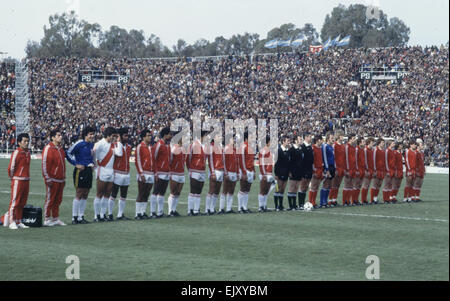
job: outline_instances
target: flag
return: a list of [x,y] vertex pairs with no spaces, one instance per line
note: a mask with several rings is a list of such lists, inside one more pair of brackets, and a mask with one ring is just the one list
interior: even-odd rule
[[349,44],[350,42],[351,35],[349,35],[345,37],[337,43],[337,46],[344,46]]
[[288,40],[279,40],[277,44],[277,45],[282,47],[285,46],[283,47],[287,47],[291,46],[291,39],[286,39]]
[[338,35],[331,43],[330,47],[338,46],[336,45],[338,44],[340,39],[340,35]]
[[290,43],[292,44],[290,45],[294,46],[298,46],[302,44],[303,42],[303,41],[307,40],[306,36],[302,34],[300,35]]
[[269,41],[265,43],[264,47],[266,48],[270,48],[270,49],[278,47],[277,46],[278,40],[276,39]]
[[330,37],[323,45],[323,49],[326,50],[330,47],[332,46]]

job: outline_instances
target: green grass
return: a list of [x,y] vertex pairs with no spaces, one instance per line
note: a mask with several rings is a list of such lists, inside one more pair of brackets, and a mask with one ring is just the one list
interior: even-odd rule
[[[275,212],[262,214],[167,218],[157,220],[121,222],[32,229],[14,231],[0,227],[0,280],[65,280],[66,256],[77,255],[80,260],[80,276],[81,280],[251,280],[365,280],[366,256],[375,255],[380,258],[380,280],[449,280],[449,192],[448,175],[426,175],[422,193],[423,203],[324,209],[309,213],[303,212]],[[44,202],[44,188],[39,160],[32,160],[32,178],[28,203],[42,207]],[[6,212],[9,204],[10,184],[6,171],[8,160],[2,159],[0,163],[0,212]],[[69,223],[74,192],[72,180],[72,169],[68,164],[67,180],[63,203],[60,210],[62,220]],[[132,182],[125,214],[130,217],[134,216],[137,188],[134,168],[131,176]],[[252,187],[249,205],[256,208],[259,185],[257,180]],[[86,211],[88,220],[93,219],[94,188],[90,194]],[[178,209],[185,216],[188,185],[185,185]],[[201,199],[203,208],[207,182]],[[273,205],[273,199],[269,197],[269,207]]]

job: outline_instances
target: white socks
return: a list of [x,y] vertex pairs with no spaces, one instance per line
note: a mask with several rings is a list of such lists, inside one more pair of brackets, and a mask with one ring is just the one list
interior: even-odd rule
[[101,200],[100,198],[96,197],[95,196],[94,203],[94,214],[95,214],[94,218],[97,218],[98,215],[100,215],[102,205]]
[[201,196],[197,194],[195,194],[194,201],[194,213],[199,213],[200,210]]
[[73,204],[73,211],[72,215],[73,217],[78,216],[80,209],[81,201],[75,198],[74,197]]
[[213,212],[215,211],[216,203],[217,203],[218,195],[211,195],[211,198],[210,211]]
[[157,196],[153,194],[151,194],[150,199],[150,214],[156,213],[157,207],[156,209],[157,205]]
[[233,195],[229,194],[227,194],[226,197],[227,206],[226,211],[231,211],[232,209],[233,199]]
[[264,207],[265,196],[260,194],[259,193],[258,198],[259,208]]
[[115,203],[115,199],[111,197],[110,197],[108,201],[108,215],[109,215],[113,214]]
[[164,212],[164,196],[162,196],[158,195],[157,198],[158,207],[158,211],[157,215],[159,216],[163,214]]
[[225,210],[226,196],[226,195],[222,193],[220,196],[219,209],[219,211],[224,210]]
[[87,200],[85,199],[81,199],[80,202],[79,208],[79,212],[78,217],[80,221],[82,219],[80,218],[84,216],[85,209],[87,204]]
[[101,217],[105,217],[106,213],[108,207],[109,199],[105,197],[104,196],[101,200],[101,209],[100,213]]
[[245,193],[240,191],[238,194],[238,204],[239,206],[238,208],[240,211],[242,207],[245,210],[247,210],[248,199],[249,199],[248,193]]
[[187,212],[190,213],[190,211],[194,209],[195,197],[195,195],[190,193],[188,196],[188,205]]
[[207,213],[211,206],[211,201],[212,195],[208,194],[207,194],[206,198],[205,207],[205,213]]
[[123,215],[123,214],[125,207],[126,203],[125,199],[121,198],[120,197],[119,204],[119,208],[117,217],[122,217]]

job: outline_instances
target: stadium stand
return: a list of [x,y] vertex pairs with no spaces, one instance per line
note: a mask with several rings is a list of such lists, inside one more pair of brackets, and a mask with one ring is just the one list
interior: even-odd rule
[[[281,135],[308,131],[321,134],[337,128],[363,136],[390,137],[400,140],[422,138],[426,146],[426,164],[448,167],[448,98],[449,82],[448,48],[405,47],[401,48],[366,49],[332,49],[319,54],[297,53],[202,59],[186,58],[165,60],[114,58],[34,58],[28,61],[31,104],[30,120],[32,131],[32,143],[37,150],[45,145],[49,128],[56,126],[62,128],[69,142],[76,140],[83,126],[93,124],[99,131],[108,126],[128,126],[135,140],[143,126],[156,131],[176,118],[189,118],[194,110],[199,110],[206,116],[219,119],[278,118]],[[409,71],[409,75],[399,82],[360,80],[357,73],[362,66],[402,68]],[[82,70],[97,70],[109,75],[120,74],[128,70],[129,78],[126,82],[118,84],[92,84],[79,82],[78,73]],[[8,118],[0,124],[2,132],[2,141],[13,138],[7,131],[12,128]]]

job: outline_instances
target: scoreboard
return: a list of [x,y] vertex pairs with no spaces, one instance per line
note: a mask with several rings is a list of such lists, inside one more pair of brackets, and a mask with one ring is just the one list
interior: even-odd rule
[[114,84],[115,83],[123,85],[129,83],[129,69],[126,73],[116,74],[109,74],[105,72],[96,70],[79,70],[78,73],[78,82],[87,84],[106,83],[110,83]]

